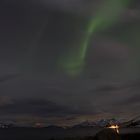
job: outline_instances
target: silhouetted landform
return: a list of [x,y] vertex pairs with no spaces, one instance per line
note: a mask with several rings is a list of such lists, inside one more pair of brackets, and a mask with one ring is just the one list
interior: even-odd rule
[[107,128],[109,129],[104,129],[98,133],[96,134],[94,139],[97,140],[121,140],[121,137],[115,130],[111,129]]
[[[87,120],[79,123],[72,126],[70,127],[73,128],[78,128],[97,127],[105,128],[112,125],[117,125],[121,128],[132,127],[140,127],[140,116],[135,116],[137,117],[133,118],[130,120],[124,122],[124,121],[122,122],[114,118],[108,119],[103,119],[96,121],[89,121]],[[42,128],[46,127],[44,128],[62,128],[59,126],[53,125],[49,125],[49,126],[44,123],[37,122],[34,124],[25,124],[27,123],[23,124],[17,123],[14,121],[10,121],[6,120],[8,121],[0,121],[0,128],[4,128],[17,127],[29,127]]]
[[50,128],[16,128],[0,129],[0,140],[121,140],[140,140],[140,128],[135,128],[127,129],[127,128],[120,131],[121,132],[119,136],[114,130],[110,129],[93,128],[77,128],[65,129],[53,126],[50,126]]

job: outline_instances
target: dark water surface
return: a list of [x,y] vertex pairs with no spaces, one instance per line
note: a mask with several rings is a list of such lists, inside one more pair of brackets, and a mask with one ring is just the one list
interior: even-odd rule
[[[8,129],[0,129],[0,140],[50,140],[55,139],[62,140],[68,139],[73,140],[74,139],[81,140],[87,140],[89,136],[91,140],[95,135],[97,135],[95,134],[101,130],[93,128],[91,129],[82,128],[78,129],[71,129],[67,130],[63,129],[51,129],[43,128],[39,129],[31,128],[10,128]],[[140,129],[138,128],[135,128],[131,129],[122,129],[120,132],[120,133],[122,140],[140,140]]]

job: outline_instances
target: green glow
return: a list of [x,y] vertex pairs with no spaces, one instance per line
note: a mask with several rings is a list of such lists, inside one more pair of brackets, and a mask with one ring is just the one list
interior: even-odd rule
[[76,52],[72,51],[68,51],[70,52],[66,54],[66,56],[61,57],[59,64],[65,71],[67,74],[75,76],[73,75],[77,75],[81,73],[84,66],[84,59],[82,58],[79,50],[74,51]]
[[91,37],[98,32],[102,31],[102,30],[106,29],[112,25],[117,21],[120,16],[121,13],[128,4],[130,0],[107,0],[109,1],[105,1],[105,2],[101,7],[97,13],[94,17],[92,17],[87,26],[87,30],[84,37],[82,44],[78,49],[74,50],[67,55],[62,61],[61,59],[61,64],[64,69],[67,73],[71,75],[76,75],[81,73],[85,64],[85,59],[87,51]]
[[92,35],[95,35],[93,34],[109,27],[118,20],[123,9],[128,5],[129,1],[130,0],[108,0],[107,3],[103,4],[102,8],[101,9],[97,14],[89,23],[87,30],[86,38],[84,43],[83,44],[81,48],[82,49],[81,52],[82,57],[85,58],[88,46],[89,41],[90,41]]

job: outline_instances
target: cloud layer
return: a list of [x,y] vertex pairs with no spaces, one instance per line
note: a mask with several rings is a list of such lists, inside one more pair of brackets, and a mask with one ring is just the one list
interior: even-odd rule
[[[140,11],[137,3],[133,4],[124,10],[117,23],[107,29],[97,33],[91,38],[87,52],[86,59],[86,64],[81,74],[74,77],[67,75],[59,66],[57,62],[60,57],[70,50],[76,51],[74,49],[80,46],[86,32],[86,29],[90,13],[94,13],[100,4],[100,1],[89,1],[69,0],[37,1],[37,0],[33,2],[29,1],[6,1],[1,3],[0,10],[2,14],[0,16],[1,21],[0,26],[0,69],[0,104],[1,116],[30,115],[45,117],[50,115],[55,117],[62,116],[66,119],[68,115],[73,117],[78,116],[79,120],[84,114],[87,118],[91,115],[101,114],[103,117],[107,114],[123,114],[122,112],[133,115],[140,113],[139,110],[140,105],[138,101],[140,97],[139,90],[140,78],[139,47],[140,43],[139,38],[140,32],[139,21],[140,23],[139,15]],[[95,5],[95,9],[91,7]]]

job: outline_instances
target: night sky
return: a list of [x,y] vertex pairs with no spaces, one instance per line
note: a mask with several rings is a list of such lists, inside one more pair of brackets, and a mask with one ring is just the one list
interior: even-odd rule
[[17,120],[27,122],[34,120],[43,121],[54,124],[71,124],[86,120],[96,120],[100,118],[112,117],[128,119],[137,115],[140,113],[140,54],[140,4],[139,0],[129,0],[125,3],[118,2],[118,7],[115,3],[118,0],[113,0],[114,4],[111,1],[106,3],[105,0],[17,0],[5,0],[0,2],[0,119]]

